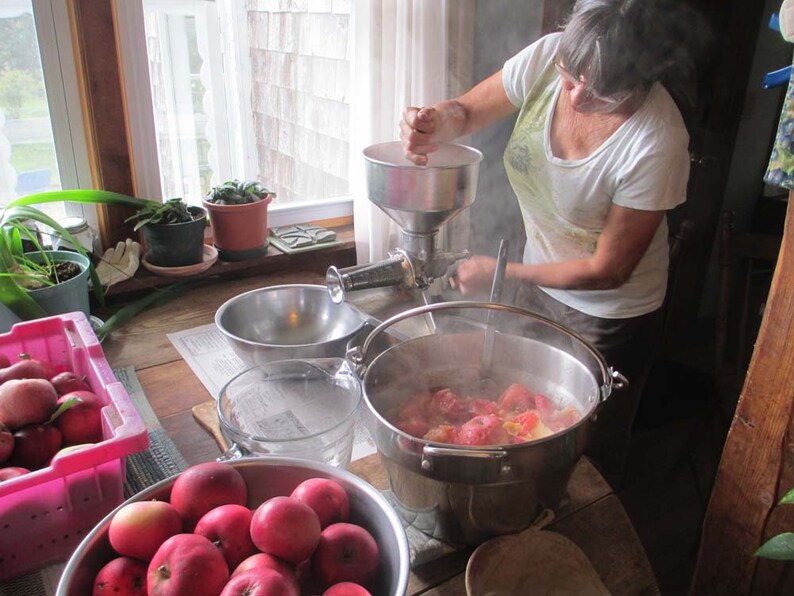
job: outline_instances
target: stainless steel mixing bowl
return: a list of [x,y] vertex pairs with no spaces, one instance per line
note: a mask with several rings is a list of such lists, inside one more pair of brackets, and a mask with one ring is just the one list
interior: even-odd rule
[[248,364],[262,364],[273,361],[300,358],[344,357],[346,342],[364,326],[364,317],[348,303],[334,304],[325,286],[305,284],[291,284],[259,288],[239,295],[225,302],[216,312],[215,323],[238,356]]
[[[248,488],[248,507],[254,508],[272,496],[289,495],[301,481],[314,477],[333,478],[345,488],[350,500],[351,522],[363,526],[373,535],[380,549],[380,568],[373,593],[391,596],[403,596],[407,590],[409,571],[409,555],[407,538],[399,517],[379,491],[360,478],[348,472],[317,462],[310,462],[289,458],[257,457],[238,460],[231,463],[242,475]],[[167,499],[177,476],[175,475],[156,484],[132,497],[104,518],[85,538],[73,553],[62,575],[56,592],[57,596],[84,596],[92,593],[92,582],[100,568],[114,557],[108,536],[110,522],[115,513],[128,503],[154,499]]]

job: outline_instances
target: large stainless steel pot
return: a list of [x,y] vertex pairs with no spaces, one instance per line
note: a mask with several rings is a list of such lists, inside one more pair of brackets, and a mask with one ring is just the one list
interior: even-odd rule
[[[516,532],[530,525],[544,508],[557,507],[586,442],[588,428],[599,404],[608,397],[613,389],[628,383],[624,377],[608,367],[600,353],[581,337],[565,327],[522,308],[498,304],[458,301],[419,307],[394,316],[375,328],[361,345],[348,351],[348,357],[359,366],[367,409],[368,427],[387,470],[398,513],[423,532],[452,543],[474,545],[494,536]],[[575,405],[583,416],[577,424],[547,438],[526,443],[481,447],[471,447],[437,443],[406,434],[389,421],[389,413],[405,400],[428,389],[451,387],[463,393],[481,391],[480,364],[485,335],[484,314],[491,312],[495,327],[492,366],[488,381],[491,386],[488,392],[495,397],[511,383],[520,383],[537,392],[545,393],[562,405]],[[432,312],[438,323],[437,333],[400,342],[368,361],[367,353],[379,334],[398,321]],[[452,310],[475,315],[462,325],[459,316],[444,318]]]

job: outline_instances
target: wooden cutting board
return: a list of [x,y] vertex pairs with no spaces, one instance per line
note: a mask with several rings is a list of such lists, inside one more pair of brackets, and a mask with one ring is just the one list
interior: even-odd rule
[[211,399],[192,408],[192,412],[194,417],[201,427],[208,431],[213,437],[223,453],[229,448],[229,444],[223,436],[220,429],[215,400]]

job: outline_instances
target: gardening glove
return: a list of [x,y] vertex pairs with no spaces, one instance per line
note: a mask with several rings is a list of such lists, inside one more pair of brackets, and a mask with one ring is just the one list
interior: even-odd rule
[[140,264],[140,260],[141,244],[128,238],[125,242],[118,242],[115,248],[108,248],[101,257],[101,261],[96,268],[96,272],[102,285],[105,286],[110,286],[119,282],[133,277]]

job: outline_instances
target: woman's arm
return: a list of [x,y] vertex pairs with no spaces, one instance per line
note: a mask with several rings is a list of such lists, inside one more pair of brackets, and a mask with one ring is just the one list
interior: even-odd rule
[[[589,258],[534,265],[515,263],[509,263],[505,277],[541,286],[561,289],[600,290],[617,288],[626,283],[647,249],[665,215],[665,211],[645,211],[627,208],[612,204],[604,228],[601,234],[594,254]],[[462,293],[483,290],[489,287],[494,274],[495,260],[488,257],[473,257],[458,267],[457,277]]]
[[505,94],[501,70],[478,84],[462,96],[454,99],[440,102],[431,107],[409,107],[404,110],[400,128],[400,137],[408,159],[419,165],[425,165],[427,161],[426,154],[434,151],[439,143],[451,141],[459,137],[479,130],[509,115],[517,110]]

